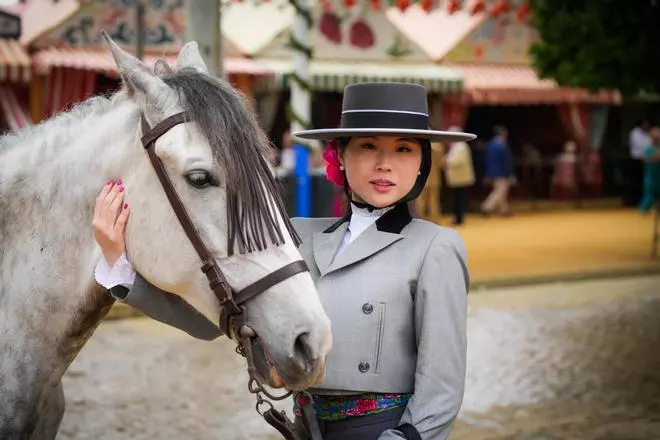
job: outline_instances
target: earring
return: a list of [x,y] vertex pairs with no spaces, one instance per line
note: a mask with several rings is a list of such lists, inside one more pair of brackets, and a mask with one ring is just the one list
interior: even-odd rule
[[418,171],[418,175],[421,175],[421,171]]
[[339,168],[341,168],[339,169],[343,171],[344,170],[344,166],[342,165],[341,164]]

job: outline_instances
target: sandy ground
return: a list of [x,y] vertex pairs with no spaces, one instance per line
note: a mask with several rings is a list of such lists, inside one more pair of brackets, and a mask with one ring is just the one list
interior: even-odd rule
[[[468,367],[464,404],[451,439],[594,439],[660,439],[660,276],[476,291],[470,297]],[[221,340],[210,343],[194,340],[179,331],[143,318],[104,322],[64,377],[68,405],[58,440],[89,439],[278,439],[277,435],[254,411],[254,399],[247,393],[243,359],[234,353],[231,341]],[[280,407],[290,410],[289,401]]]
[[[653,221],[653,215],[643,215],[632,209],[574,210],[568,211],[559,211],[520,213],[510,218],[493,217],[485,219],[477,215],[470,216],[465,225],[456,229],[466,241],[470,271],[473,283],[494,283],[505,280],[543,279],[612,271],[628,273],[653,270],[660,274],[660,259],[651,260]],[[449,219],[443,219],[442,224],[449,225]]]

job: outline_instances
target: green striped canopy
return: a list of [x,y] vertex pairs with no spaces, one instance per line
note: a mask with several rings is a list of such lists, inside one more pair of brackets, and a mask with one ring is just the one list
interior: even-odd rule
[[[371,63],[311,60],[310,65],[310,83],[314,91],[329,92],[342,92],[346,85],[362,82],[403,82],[424,85],[428,92],[451,92],[460,91],[463,86],[462,78],[459,73],[448,67],[429,63],[420,64],[410,63],[395,63],[391,62]],[[257,61],[273,71],[274,75],[264,79],[257,88],[262,90],[285,89],[289,88],[290,77],[293,72],[293,64],[291,60],[259,59]]]

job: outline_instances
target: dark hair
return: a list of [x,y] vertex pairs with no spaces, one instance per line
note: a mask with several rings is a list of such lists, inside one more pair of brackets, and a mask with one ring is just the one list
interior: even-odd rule
[[222,165],[226,180],[227,200],[228,242],[229,255],[233,255],[235,246],[243,253],[266,249],[269,241],[276,245],[284,244],[284,239],[276,214],[280,214],[296,245],[300,245],[300,240],[289,220],[271,172],[264,158],[271,147],[269,140],[259,125],[256,116],[243,95],[231,87],[226,81],[214,78],[190,69],[183,69],[162,77],[163,81],[178,92],[184,109],[210,144],[214,158]]

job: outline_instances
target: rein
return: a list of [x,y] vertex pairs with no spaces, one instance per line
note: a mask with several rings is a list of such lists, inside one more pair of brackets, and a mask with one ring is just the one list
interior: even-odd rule
[[[166,195],[183,229],[202,262],[201,270],[208,278],[210,287],[214,293],[221,307],[219,327],[229,338],[233,334],[237,343],[236,352],[246,358],[249,378],[248,385],[249,392],[256,395],[257,402],[255,408],[257,412],[287,440],[303,440],[292,421],[287,417],[284,411],[276,411],[270,400],[283,400],[291,395],[292,391],[280,396],[275,396],[266,390],[256,371],[251,342],[251,337],[242,330],[245,324],[245,303],[277,284],[299,273],[309,271],[306,263],[302,260],[292,262],[258,280],[237,292],[233,290],[194,226],[161,161],[155,153],[155,141],[172,128],[190,120],[185,112],[180,112],[165,119],[151,129],[145,118],[141,116],[142,131],[143,135],[141,140]],[[310,429],[312,440],[322,439],[317,425]],[[303,408],[308,415],[310,408]],[[305,426],[310,425],[309,421],[305,419]]]

